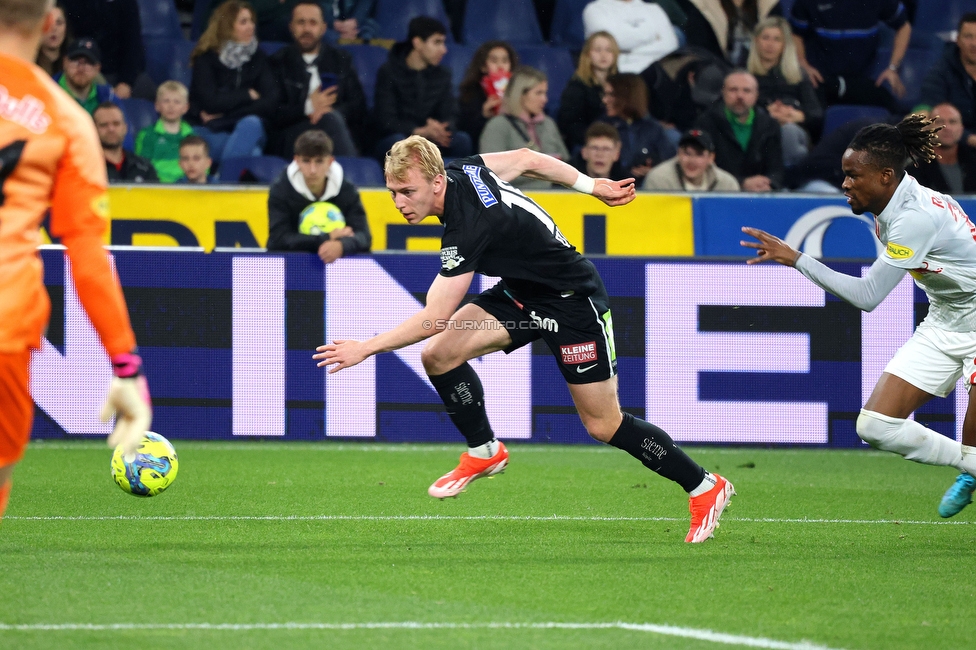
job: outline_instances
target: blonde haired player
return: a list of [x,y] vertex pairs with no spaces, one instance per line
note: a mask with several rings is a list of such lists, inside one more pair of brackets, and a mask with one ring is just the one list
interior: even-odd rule
[[[909,159],[917,165],[934,159],[937,128],[932,128],[933,121],[918,113],[904,118],[898,125],[876,124],[860,129],[843,155],[842,168],[846,177],[842,186],[854,214],[875,214],[875,233],[886,249],[862,278],[839,274],[768,233],[754,228],[743,228],[744,232],[756,238],[759,242],[741,242],[759,253],[749,263],[772,261],[795,268],[825,290],[866,311],[872,311],[909,273],[926,293],[930,304],[927,316],[890,361],[857,419],[856,431],[864,442],[919,463],[954,467],[962,472],[940,502],[939,512],[944,518],[955,515],[971,502],[976,483],[976,411],[971,390],[976,373],[976,227],[953,198],[920,185],[905,169]],[[962,444],[907,418],[934,396],[946,397],[961,376],[971,397],[963,423]]]
[[43,33],[54,19],[53,0],[0,0],[0,223],[0,518],[8,502],[13,467],[23,456],[30,434],[34,406],[29,391],[30,350],[38,348],[51,308],[42,280],[42,264],[37,252],[40,225],[46,211],[50,208],[50,231],[66,245],[79,298],[112,361],[115,374],[101,415],[106,422],[115,412],[118,417],[108,445],[123,444],[127,452],[134,452],[152,419],[149,396],[122,292],[113,274],[101,242],[108,215],[105,166],[91,117],[33,62]]
[[[473,480],[501,472],[509,462],[508,450],[495,437],[487,417],[482,383],[468,361],[496,351],[510,352],[541,338],[555,357],[587,432],[595,439],[629,453],[649,469],[680,485],[688,494],[691,523],[685,542],[700,543],[711,537],[734,490],[730,482],[693,462],[662,429],[620,410],[612,322],[607,292],[594,265],[570,244],[544,209],[507,182],[521,175],[557,183],[594,196],[610,206],[625,205],[635,198],[634,179],[591,178],[553,157],[527,149],[494,153],[454,160],[446,168],[436,145],[417,135],[397,142],[386,156],[385,177],[396,207],[410,225],[434,214],[444,223],[440,273],[429,288],[425,307],[393,329],[362,342],[347,340],[321,346],[313,357],[333,372],[356,365],[373,354],[395,350],[429,338],[420,358],[431,382],[444,402],[449,416],[468,443],[457,467],[432,484],[427,492],[434,498],[456,497]],[[459,309],[476,272],[499,277],[501,281]]]

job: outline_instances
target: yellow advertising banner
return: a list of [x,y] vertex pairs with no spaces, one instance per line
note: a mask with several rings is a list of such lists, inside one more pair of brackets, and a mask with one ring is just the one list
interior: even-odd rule
[[[216,247],[264,247],[268,237],[267,187],[215,186],[204,188],[144,186],[114,186],[109,190],[111,205],[111,229],[105,241],[117,245],[155,246],[198,246],[209,252]],[[550,214],[567,239],[584,253],[629,256],[686,257],[694,254],[691,198],[687,196],[641,194],[628,206],[610,208],[594,198],[567,191],[531,192],[531,197]],[[395,208],[387,191],[378,189],[362,189],[361,195],[373,236],[373,250],[439,250],[441,226],[434,217],[416,225],[407,225]]]

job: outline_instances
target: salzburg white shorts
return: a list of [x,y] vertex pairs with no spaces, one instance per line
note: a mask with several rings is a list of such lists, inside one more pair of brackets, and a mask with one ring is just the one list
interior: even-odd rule
[[967,392],[976,380],[976,332],[952,332],[928,325],[923,322],[908,341],[899,349],[885,368],[885,372],[894,375],[931,394],[941,397],[948,395],[954,388],[958,379],[963,376]]

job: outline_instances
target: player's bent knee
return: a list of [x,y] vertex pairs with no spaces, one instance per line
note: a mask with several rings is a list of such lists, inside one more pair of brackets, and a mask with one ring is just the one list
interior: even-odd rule
[[608,443],[613,437],[619,427],[619,422],[615,423],[606,419],[588,418],[581,418],[588,433],[591,437],[600,442]]
[[455,361],[450,350],[434,337],[427,342],[421,353],[421,361],[428,375],[440,375],[456,367],[459,363]]
[[890,451],[895,451],[890,448],[897,437],[905,421],[904,419],[894,418],[871,411],[862,408],[856,422],[856,432],[863,441],[879,449]]

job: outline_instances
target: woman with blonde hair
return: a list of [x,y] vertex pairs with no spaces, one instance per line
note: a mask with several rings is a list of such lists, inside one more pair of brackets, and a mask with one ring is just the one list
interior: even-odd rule
[[585,132],[590,125],[605,115],[604,106],[602,101],[604,85],[608,76],[618,72],[617,65],[620,51],[616,41],[612,35],[604,31],[597,31],[586,39],[579,60],[576,72],[566,86],[562,94],[557,118],[557,122],[566,144],[571,150],[585,145]]
[[193,69],[189,96],[190,108],[187,117],[197,133],[206,140],[215,162],[225,158],[260,155],[265,141],[264,119],[268,119],[276,108],[278,91],[267,57],[259,48],[255,33],[255,15],[252,6],[244,0],[227,0],[216,9],[190,58]]
[[[543,111],[548,100],[548,83],[545,74],[534,68],[524,66],[517,69],[508,83],[505,94],[502,113],[488,121],[479,141],[479,153],[489,153],[519,149],[524,147],[547,154],[563,161],[568,161],[569,153],[560,135],[556,122]],[[512,181],[513,185],[523,189],[545,189],[552,186],[548,181],[531,179],[523,176]]]
[[746,68],[757,78],[759,91],[758,105],[766,107],[767,112],[781,125],[784,165],[791,166],[807,155],[809,147],[810,134],[819,131],[823,116],[823,112],[815,90],[801,68],[788,21],[782,17],[770,16],[759,22],[754,31],[753,41]]

